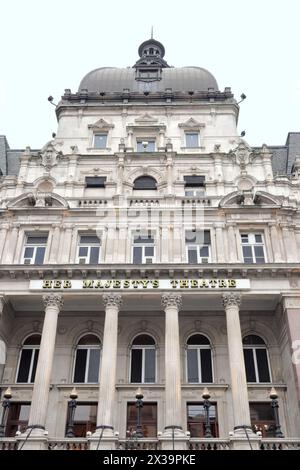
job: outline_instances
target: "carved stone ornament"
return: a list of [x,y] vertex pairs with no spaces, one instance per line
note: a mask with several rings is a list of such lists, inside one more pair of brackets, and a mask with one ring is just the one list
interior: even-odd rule
[[166,293],[167,294],[162,294],[161,301],[162,307],[165,309],[169,307],[176,307],[179,311],[182,307],[182,297],[180,294]]
[[56,150],[51,142],[49,142],[42,150],[39,154],[39,155],[41,159],[41,165],[44,166],[47,171],[51,171],[50,170],[54,165],[56,165],[57,161],[58,160],[63,157],[63,155],[61,151]]
[[122,304],[122,296],[119,294],[109,293],[107,293],[103,295],[102,299],[104,304],[106,308],[109,307],[117,307],[119,310]]
[[247,163],[248,165],[251,161],[251,157],[253,153],[251,148],[244,142],[240,142],[237,147],[233,150],[229,152],[231,156],[235,158],[236,163],[240,166],[241,170],[245,170]]
[[43,295],[43,301],[46,309],[49,307],[56,307],[60,310],[62,309],[63,305],[63,296],[59,294],[49,294],[47,295]]
[[227,292],[229,293],[225,293],[222,295],[222,299],[225,310],[229,307],[236,306],[234,307],[239,307],[241,304],[241,295],[237,293],[231,292]]

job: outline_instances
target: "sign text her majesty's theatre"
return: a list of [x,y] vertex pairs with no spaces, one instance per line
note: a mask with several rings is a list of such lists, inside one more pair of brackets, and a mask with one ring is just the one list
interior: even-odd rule
[[29,289],[34,290],[115,290],[119,289],[123,290],[148,289],[199,289],[203,290],[216,289],[250,289],[250,279],[214,279],[144,279],[140,280],[128,279],[117,279],[105,280],[101,279],[67,280],[31,280]]

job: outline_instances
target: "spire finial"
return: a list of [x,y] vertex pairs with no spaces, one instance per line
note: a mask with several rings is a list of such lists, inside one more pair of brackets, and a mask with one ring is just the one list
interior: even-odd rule
[[151,26],[151,39],[153,39],[153,26]]

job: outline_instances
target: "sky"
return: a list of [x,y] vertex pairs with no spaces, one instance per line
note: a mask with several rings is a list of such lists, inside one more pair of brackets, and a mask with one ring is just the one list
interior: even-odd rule
[[247,97],[240,105],[239,131],[246,131],[246,140],[251,145],[283,145],[289,131],[300,131],[300,63],[299,56],[300,34],[300,0],[294,0],[169,0],[18,0],[1,0],[0,7],[0,134],[5,134],[11,148],[40,148],[50,139],[57,126],[55,107],[48,102],[47,97],[52,95],[56,104],[67,87],[76,92],[83,75],[96,68],[106,66],[123,67],[132,66],[138,58],[137,49],[143,41],[150,38],[152,24],[154,31],[154,38],[162,42],[166,50],[165,58],[169,64],[177,67],[194,65],[206,68],[216,77],[220,91],[229,85],[238,101],[243,92]]

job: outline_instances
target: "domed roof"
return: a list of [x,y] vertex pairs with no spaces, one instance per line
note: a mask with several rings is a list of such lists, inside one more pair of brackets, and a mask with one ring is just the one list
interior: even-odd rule
[[99,68],[88,73],[82,80],[79,87],[79,91],[86,88],[90,92],[123,92],[124,88],[132,92],[139,92],[143,93],[144,91],[155,92],[165,91],[166,88],[171,88],[173,92],[205,91],[212,87],[216,91],[218,91],[218,85],[216,80],[210,72],[203,68],[190,66],[192,67],[172,68],[161,68],[161,79],[153,81],[137,80],[135,68],[113,68],[109,67]]
[[172,89],[172,92],[186,92],[190,91],[207,92],[209,87],[218,92],[218,86],[215,78],[210,72],[203,68],[190,66],[191,67],[171,68],[163,58],[165,54],[164,46],[158,41],[151,38],[140,45],[138,51],[140,57],[132,68],[117,68],[107,67],[95,69],[87,74],[82,80],[79,87],[79,91],[85,89],[92,93],[108,93],[117,92],[122,93],[125,88],[133,93],[156,92],[164,92],[167,88]]

